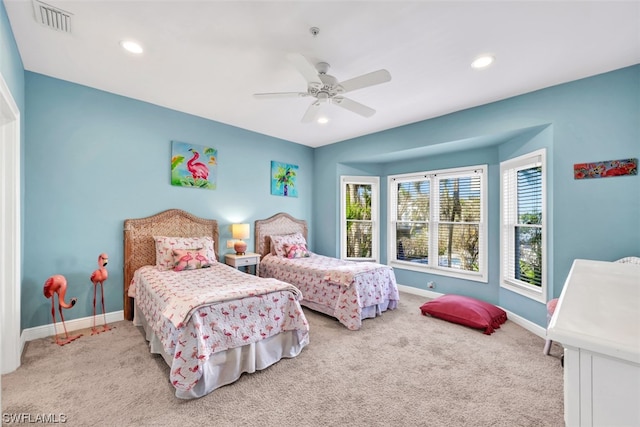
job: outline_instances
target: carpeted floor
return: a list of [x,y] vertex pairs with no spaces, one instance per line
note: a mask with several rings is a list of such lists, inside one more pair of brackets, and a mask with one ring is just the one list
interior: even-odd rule
[[176,398],[168,381],[169,369],[161,358],[150,354],[141,331],[129,322],[117,322],[113,331],[93,336],[87,330],[81,339],[62,347],[53,344],[51,338],[31,341],[26,345],[21,368],[2,377],[2,408],[4,425],[10,424],[9,417],[24,414],[33,419],[55,415],[69,426],[365,426],[563,426],[563,372],[559,360],[562,349],[554,343],[551,356],[542,355],[544,341],[510,321],[490,336],[479,331],[421,315],[419,308],[426,298],[402,293],[400,307],[378,318],[365,320],[361,331],[349,331],[332,318],[304,309],[311,327],[310,343],[298,357],[281,361],[265,370],[249,375],[200,399],[187,401]]

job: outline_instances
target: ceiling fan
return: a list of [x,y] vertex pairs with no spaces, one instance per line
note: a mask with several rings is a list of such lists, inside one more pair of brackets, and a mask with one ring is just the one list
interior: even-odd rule
[[299,92],[257,93],[253,96],[260,99],[296,97],[311,97],[315,99],[302,117],[302,122],[306,123],[314,120],[318,113],[322,104],[327,103],[333,104],[365,117],[372,117],[376,110],[341,95],[356,90],[390,81],[392,77],[387,70],[383,69],[362,75],[342,82],[338,81],[335,77],[328,74],[329,64],[325,62],[320,62],[314,65],[301,54],[288,54],[288,58],[308,82],[307,92]]

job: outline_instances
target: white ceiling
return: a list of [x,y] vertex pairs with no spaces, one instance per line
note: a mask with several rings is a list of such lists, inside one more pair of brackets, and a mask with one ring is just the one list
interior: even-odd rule
[[[585,77],[640,63],[640,1],[633,1],[444,1],[235,1],[119,0],[45,1],[72,14],[70,34],[53,30],[36,22],[31,0],[3,0],[25,69],[64,80],[103,90],[308,146],[316,147],[427,119]],[[322,108],[331,121],[326,124],[300,122],[312,98],[255,100],[253,92],[306,91],[306,81],[286,56],[290,53],[302,54],[314,63],[323,61],[332,65],[328,73],[343,81],[381,68],[390,71],[392,81],[348,93],[348,97],[378,111],[370,119],[326,103]],[[142,44],[146,52],[138,57],[124,52],[118,44],[122,39],[134,39]],[[473,59],[488,52],[497,59],[490,68],[478,71],[469,67]],[[321,29],[316,38],[310,32],[311,26]]]

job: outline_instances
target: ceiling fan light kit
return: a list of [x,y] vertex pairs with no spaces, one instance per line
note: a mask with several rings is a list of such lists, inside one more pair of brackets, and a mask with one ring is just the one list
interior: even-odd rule
[[[292,97],[303,97],[310,96],[316,98],[309,106],[302,118],[303,123],[312,122],[317,117],[321,104],[327,103],[338,106],[364,117],[370,117],[375,114],[376,110],[341,95],[349,92],[391,81],[391,75],[387,70],[383,69],[369,73],[341,82],[335,77],[327,73],[331,65],[325,62],[320,62],[314,65],[301,54],[291,54],[287,57],[296,67],[307,82],[307,92],[255,93],[254,97],[261,99]],[[310,31],[315,37],[320,30],[313,26]]]

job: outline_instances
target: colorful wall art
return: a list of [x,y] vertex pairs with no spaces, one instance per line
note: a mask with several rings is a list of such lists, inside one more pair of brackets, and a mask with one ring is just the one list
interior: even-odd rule
[[298,194],[296,186],[296,181],[298,166],[274,161],[271,161],[271,194],[274,195],[289,197],[298,197]]
[[637,167],[638,161],[634,158],[630,159],[626,159],[584,163],[574,164],[574,179],[581,179],[600,178],[620,176],[631,175],[638,175]]
[[217,150],[214,148],[190,144],[176,141],[172,141],[171,172],[171,184],[177,186],[208,189],[215,190],[217,183]]

